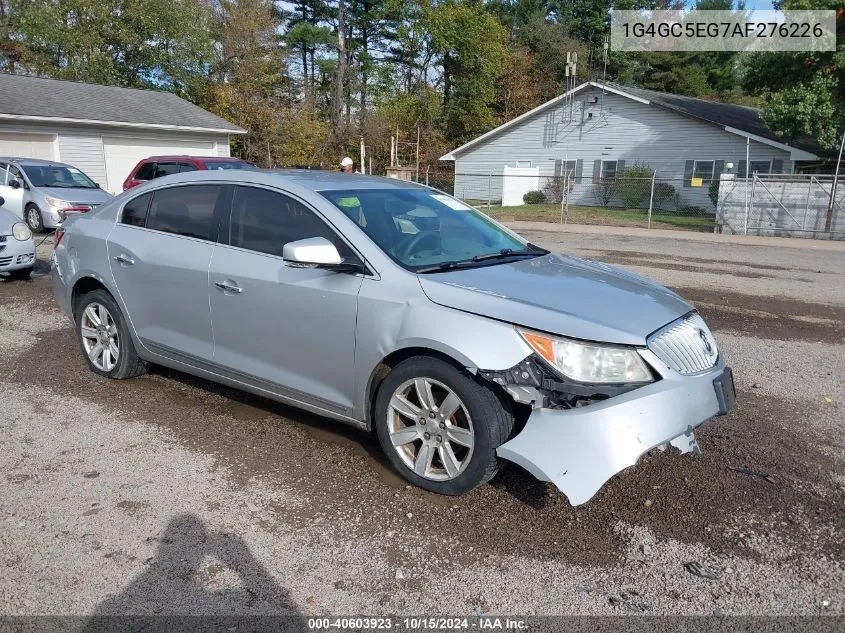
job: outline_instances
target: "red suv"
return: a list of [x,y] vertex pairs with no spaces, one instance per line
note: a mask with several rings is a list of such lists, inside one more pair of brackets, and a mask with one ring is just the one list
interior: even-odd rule
[[189,156],[154,156],[140,161],[133,169],[123,184],[123,189],[126,190],[156,178],[177,173],[200,170],[231,169],[257,169],[256,164],[237,158]]

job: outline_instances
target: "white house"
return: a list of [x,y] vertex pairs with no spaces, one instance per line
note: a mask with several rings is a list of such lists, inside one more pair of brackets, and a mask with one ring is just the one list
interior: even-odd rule
[[474,139],[440,158],[455,163],[455,195],[467,199],[502,199],[503,187],[524,178],[525,187],[543,186],[551,178],[568,172],[574,186],[570,199],[581,204],[596,204],[595,185],[604,179],[612,179],[626,166],[639,162],[648,164],[660,180],[672,183],[678,192],[682,203],[713,207],[708,201],[707,184],[718,179],[728,163],[734,163],[734,172],[743,177],[748,173],[792,173],[808,161],[818,161],[822,150],[810,139],[788,141],[779,138],[766,127],[757,109],[612,84],[586,82],[566,93]]
[[229,139],[231,135],[244,134],[244,130],[171,93],[16,75],[0,74],[0,156],[41,158],[69,163],[80,169],[106,190],[116,193],[122,191],[122,183],[139,160],[154,155],[186,155],[229,156]]

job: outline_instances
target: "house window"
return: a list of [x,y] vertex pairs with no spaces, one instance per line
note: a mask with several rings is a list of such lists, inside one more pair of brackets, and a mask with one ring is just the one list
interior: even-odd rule
[[715,161],[710,160],[708,161],[694,161],[693,178],[699,178],[706,182],[713,179],[714,165]]
[[565,161],[559,160],[555,160],[555,177],[567,176],[571,178],[575,177],[577,168],[577,160],[569,160]]
[[771,161],[751,161],[751,173],[765,174],[769,174],[771,171]]
[[755,173],[760,174],[772,174],[783,173],[783,159],[774,159],[770,160],[750,161],[750,169],[746,175],[746,161],[740,161],[737,176],[741,178],[749,177]]
[[612,161],[604,160],[601,164],[601,172],[600,174],[601,178],[610,179],[614,179],[617,174],[618,165],[618,161]]
[[516,163],[516,167],[519,168],[528,168],[532,167],[532,161],[528,160],[517,160]]

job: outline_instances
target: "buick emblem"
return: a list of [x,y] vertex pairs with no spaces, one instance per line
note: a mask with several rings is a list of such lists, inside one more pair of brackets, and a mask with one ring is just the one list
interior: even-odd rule
[[699,328],[698,333],[704,347],[708,355],[713,353],[713,348],[711,343],[707,334],[704,330],[700,329]]

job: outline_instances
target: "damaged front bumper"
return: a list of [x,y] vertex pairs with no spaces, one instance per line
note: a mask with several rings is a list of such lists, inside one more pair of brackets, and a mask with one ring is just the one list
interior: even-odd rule
[[655,382],[589,405],[568,409],[534,408],[524,428],[518,435],[498,448],[497,455],[520,465],[540,480],[552,482],[566,495],[573,506],[585,503],[612,477],[623,469],[634,465],[643,454],[668,443],[683,452],[699,452],[693,430],[714,416],[726,413],[733,403],[735,394],[731,370],[720,359],[712,369],[703,374],[687,376],[668,370]]

